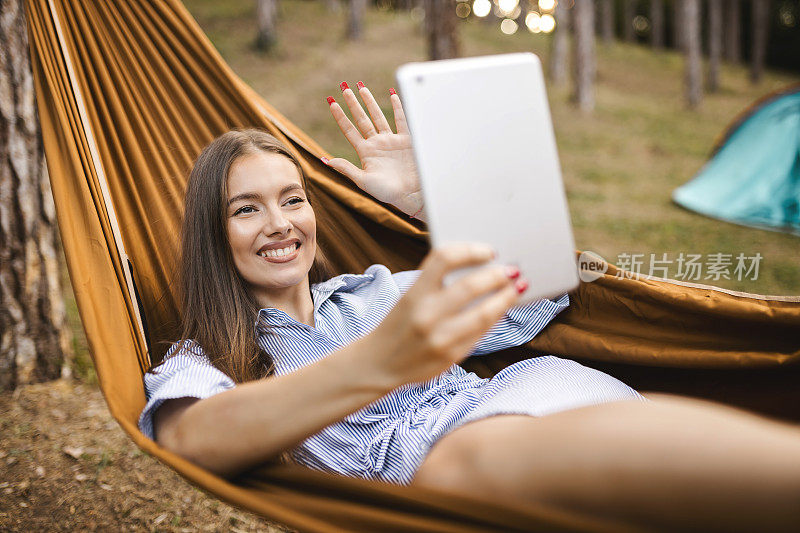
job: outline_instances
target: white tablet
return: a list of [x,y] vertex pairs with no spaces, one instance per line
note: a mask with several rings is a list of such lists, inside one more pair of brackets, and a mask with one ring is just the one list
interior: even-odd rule
[[[396,75],[419,169],[432,246],[456,242],[486,242],[498,252],[497,263],[517,265],[530,282],[530,287],[515,305],[522,305],[541,298],[551,298],[574,289],[579,283],[574,242],[541,65],[539,58],[530,52],[405,64],[397,70]],[[470,269],[462,269],[444,280],[447,285]]]

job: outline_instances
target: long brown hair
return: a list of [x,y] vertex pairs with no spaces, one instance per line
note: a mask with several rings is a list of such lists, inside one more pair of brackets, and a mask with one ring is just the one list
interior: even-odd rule
[[[182,332],[177,351],[188,341],[196,342],[214,366],[226,374],[237,384],[265,377],[274,372],[274,360],[256,344],[255,322],[259,307],[236,268],[231,251],[226,229],[227,178],[231,166],[239,157],[261,151],[284,155],[296,165],[307,194],[306,179],[299,161],[279,140],[267,132],[255,128],[227,131],[206,146],[196,160],[190,174],[185,199],[185,209],[182,227],[179,284],[182,321]],[[328,261],[318,244],[313,264],[309,272],[309,284],[329,279],[334,274]],[[309,205],[314,203],[309,195]]]

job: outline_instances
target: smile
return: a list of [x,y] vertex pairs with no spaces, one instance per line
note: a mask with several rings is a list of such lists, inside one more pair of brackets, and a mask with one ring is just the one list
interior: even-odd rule
[[270,249],[262,251],[258,255],[270,262],[281,263],[290,261],[297,257],[299,253],[300,243],[298,242],[290,245],[284,248],[276,249]]

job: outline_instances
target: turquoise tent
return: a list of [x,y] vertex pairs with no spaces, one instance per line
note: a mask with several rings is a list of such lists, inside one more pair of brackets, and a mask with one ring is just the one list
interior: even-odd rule
[[673,191],[672,200],[686,208],[711,217],[743,225],[790,232],[800,236],[800,85],[767,96],[755,103],[735,121],[717,145],[709,161],[691,181]]

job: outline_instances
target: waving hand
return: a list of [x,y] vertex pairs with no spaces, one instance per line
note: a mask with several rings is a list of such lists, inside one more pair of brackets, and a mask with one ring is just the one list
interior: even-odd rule
[[353,117],[355,125],[348,118],[341,107],[332,97],[328,97],[331,112],[339,127],[356,152],[361,162],[361,168],[342,158],[324,160],[328,165],[343,173],[363,190],[378,200],[393,205],[405,213],[424,220],[420,213],[423,204],[421,189],[408,128],[400,99],[394,90],[390,90],[390,99],[393,109],[397,133],[393,132],[377,102],[369,90],[362,83],[358,82],[359,93],[366,106],[369,116],[364,110],[352,90],[342,81],[343,98]]

